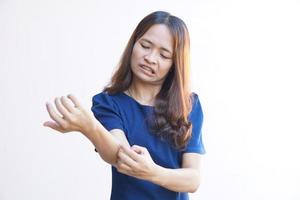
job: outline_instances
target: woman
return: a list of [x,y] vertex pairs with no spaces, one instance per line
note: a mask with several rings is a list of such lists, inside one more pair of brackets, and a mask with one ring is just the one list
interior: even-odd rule
[[125,49],[117,70],[113,76],[109,85],[105,87],[103,91],[93,97],[93,105],[91,109],[94,114],[95,118],[84,110],[74,95],[68,95],[69,99],[63,97],[54,99],[56,106],[61,115],[57,114],[51,104],[47,103],[47,109],[50,116],[55,122],[45,122],[44,125],[61,132],[79,131],[85,135],[93,144],[103,160],[112,165],[112,184],[111,199],[160,199],[164,200],[179,199],[188,199],[188,192],[195,192],[199,186],[200,178],[200,155],[205,153],[202,141],[201,130],[203,118],[201,106],[197,95],[190,92],[189,83],[189,36],[187,28],[182,20],[166,12],[158,11],[147,15],[138,25],[132,35]]

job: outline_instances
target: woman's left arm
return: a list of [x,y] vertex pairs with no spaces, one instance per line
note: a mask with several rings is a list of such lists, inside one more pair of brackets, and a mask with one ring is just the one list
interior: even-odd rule
[[136,145],[134,145],[130,148],[123,146],[121,147],[118,154],[117,170],[122,173],[138,178],[150,181],[156,184],[166,188],[173,191],[180,192],[188,192],[192,193],[198,190],[200,182],[200,163],[201,155],[196,153],[183,153],[182,168],[177,169],[173,169],[165,168],[154,163],[147,149]]

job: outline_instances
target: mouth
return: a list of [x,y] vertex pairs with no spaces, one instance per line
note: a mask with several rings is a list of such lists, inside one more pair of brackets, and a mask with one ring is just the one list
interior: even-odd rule
[[152,75],[156,73],[155,72],[152,68],[145,65],[140,64],[139,66],[148,72],[150,72]]

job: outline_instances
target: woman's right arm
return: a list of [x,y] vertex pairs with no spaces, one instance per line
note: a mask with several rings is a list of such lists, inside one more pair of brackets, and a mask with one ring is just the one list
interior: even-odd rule
[[99,123],[98,124],[92,132],[93,133],[87,134],[83,134],[85,135],[89,135],[88,139],[92,142],[101,158],[106,162],[114,166],[116,166],[117,161],[117,157],[120,146],[120,144],[126,145],[126,146],[130,147],[130,146],[125,135],[123,131],[119,129],[114,129],[109,132]]
[[55,110],[51,103],[47,103],[46,106],[49,115],[53,121],[46,121],[43,125],[53,129],[62,133],[76,131],[80,132],[90,140],[94,145],[102,159],[108,163],[115,166],[117,161],[117,157],[120,146],[122,144],[129,146],[127,139],[123,131],[119,129],[114,129],[109,132],[98,120],[80,105],[80,103],[75,96],[70,94],[68,97],[55,98],[55,105],[59,113]]

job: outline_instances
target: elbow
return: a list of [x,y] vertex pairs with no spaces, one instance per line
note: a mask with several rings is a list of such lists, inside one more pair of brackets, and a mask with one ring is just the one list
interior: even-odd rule
[[101,156],[101,155],[99,156],[103,159],[102,160],[111,165],[115,166],[116,164],[116,160],[115,160],[111,158],[106,158],[105,156]]
[[96,148],[95,151],[98,152],[99,155],[102,160],[107,163],[113,166],[115,166],[117,162],[116,157],[111,155],[107,155],[103,153],[100,152],[100,151],[96,151]]
[[195,193],[198,189],[200,185],[200,173],[199,172],[195,173],[198,174],[193,177],[195,177],[194,182],[195,183],[191,184],[191,186],[188,192],[191,193]]
[[116,146],[112,148],[108,151],[104,149],[95,149],[96,153],[97,151],[102,160],[111,165],[115,166],[117,164],[118,154],[120,146],[119,144],[117,145]]
[[189,190],[188,192],[191,193],[195,193],[198,189],[200,185],[198,182],[197,184],[193,185]]

